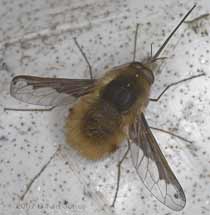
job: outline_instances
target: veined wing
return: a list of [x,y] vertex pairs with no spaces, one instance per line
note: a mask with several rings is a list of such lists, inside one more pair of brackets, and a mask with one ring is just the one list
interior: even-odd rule
[[147,123],[143,113],[141,113],[136,120],[129,129],[129,135],[131,142],[131,155],[133,164],[136,170],[138,175],[144,184],[151,193],[161,202],[172,210],[179,211],[183,209],[186,203],[185,195],[183,190],[177,179],[173,173],[167,162],[156,141]]
[[73,79],[51,78],[42,77],[28,76],[17,76],[12,79],[10,90],[10,94],[15,98],[26,103],[31,104],[46,106],[57,106],[67,104],[73,104],[77,98],[86,94],[89,93],[94,86],[95,81],[87,79]]

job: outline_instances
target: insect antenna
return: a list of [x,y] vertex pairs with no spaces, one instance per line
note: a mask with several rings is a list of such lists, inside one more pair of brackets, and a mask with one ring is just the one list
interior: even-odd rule
[[151,62],[155,62],[153,61],[157,60],[158,57],[169,41],[174,34],[179,28],[181,25],[189,15],[196,6],[196,3],[186,14],[179,23],[170,34],[158,50],[155,54],[151,59]]
[[134,40],[134,45],[133,58],[133,62],[135,62],[136,55],[136,51],[137,39],[138,34],[139,24],[137,24],[136,27],[135,35]]
[[88,65],[89,69],[90,79],[93,80],[93,77],[92,68],[90,64],[86,55],[80,46],[76,38],[75,37],[73,38],[75,43],[77,47],[81,53],[85,60]]

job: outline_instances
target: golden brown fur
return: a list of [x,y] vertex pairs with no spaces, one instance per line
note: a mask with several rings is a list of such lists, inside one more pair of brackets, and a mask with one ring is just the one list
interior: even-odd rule
[[139,92],[141,92],[136,102],[126,113],[120,114],[109,104],[105,101],[100,98],[100,93],[103,88],[111,81],[120,75],[125,75],[125,74],[129,76],[136,75],[136,70],[127,64],[120,67],[115,68],[107,73],[103,78],[99,80],[94,89],[91,93],[80,98],[73,108],[69,115],[66,126],[66,130],[67,142],[73,146],[80,154],[88,159],[95,160],[100,159],[109,154],[117,149],[119,145],[126,137],[127,133],[127,129],[130,124],[135,118],[137,113],[143,111],[148,102],[148,100],[150,85],[146,79],[142,76],[136,77],[138,81],[137,83]]

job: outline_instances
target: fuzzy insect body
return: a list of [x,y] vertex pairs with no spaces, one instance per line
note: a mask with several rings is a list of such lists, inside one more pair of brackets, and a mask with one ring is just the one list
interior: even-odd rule
[[80,98],[78,102],[73,107],[68,118],[66,129],[67,141],[85,157],[89,159],[94,160],[102,158],[110,153],[115,151],[118,147],[128,135],[127,134],[128,128],[138,114],[144,110],[148,102],[150,87],[153,82],[153,75],[151,70],[142,64],[137,62],[133,62],[113,69],[106,73],[102,79],[98,80],[92,92]]

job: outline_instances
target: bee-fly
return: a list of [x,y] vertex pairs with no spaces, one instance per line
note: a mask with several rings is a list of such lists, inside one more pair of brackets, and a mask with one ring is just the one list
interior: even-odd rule
[[[86,79],[73,79],[45,78],[30,76],[17,76],[12,80],[11,87],[11,95],[20,100],[32,104],[55,107],[60,105],[67,104],[72,105],[70,113],[67,120],[66,129],[67,142],[73,146],[81,155],[88,159],[95,160],[103,158],[116,150],[125,139],[129,140],[128,149],[130,150],[133,164],[139,177],[150,192],[161,202],[173,210],[178,211],[184,208],[186,201],[184,191],[173,173],[162,153],[145,119],[144,112],[149,100],[153,101],[158,100],[169,87],[187,80],[200,76],[205,74],[198,75],[177,82],[170,85],[163,91],[157,99],[153,99],[149,99],[150,89],[154,81],[153,68],[159,58],[160,54],[172,36],[196,6],[194,5],[179,23],[156,53],[144,62],[139,62],[135,61],[136,42],[138,26],[136,32],[134,50],[134,58],[132,62],[116,67],[107,72],[101,79],[97,80],[93,79],[91,67],[84,53],[75,39],[77,45],[90,68],[90,80]],[[113,204],[115,203],[117,192],[116,192]],[[119,177],[120,171],[117,172]]]

